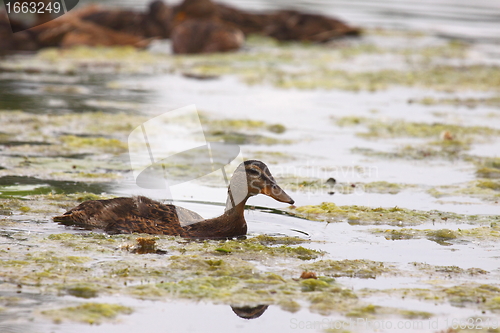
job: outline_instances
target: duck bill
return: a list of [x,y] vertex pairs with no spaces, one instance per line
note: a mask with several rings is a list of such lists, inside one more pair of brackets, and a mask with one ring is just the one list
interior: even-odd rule
[[265,186],[262,190],[262,194],[268,195],[269,196],[278,201],[287,203],[292,204],[294,204],[294,200],[282,189],[276,184],[272,184],[272,185]]

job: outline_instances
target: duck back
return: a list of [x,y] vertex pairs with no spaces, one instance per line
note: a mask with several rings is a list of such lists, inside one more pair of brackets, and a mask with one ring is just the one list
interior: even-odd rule
[[161,203],[143,196],[127,198],[123,197],[105,200],[94,200],[84,202],[60,216],[55,217],[54,221],[67,225],[75,225],[87,228],[96,229],[102,229],[106,232],[111,234],[134,233],[141,233],[185,236],[185,231],[182,226],[204,220],[201,216],[189,210],[173,205]]

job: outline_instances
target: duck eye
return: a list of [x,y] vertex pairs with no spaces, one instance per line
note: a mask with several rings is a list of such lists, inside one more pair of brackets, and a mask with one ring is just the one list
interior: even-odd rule
[[258,170],[254,169],[248,169],[247,172],[248,174],[256,176],[260,176],[260,172]]

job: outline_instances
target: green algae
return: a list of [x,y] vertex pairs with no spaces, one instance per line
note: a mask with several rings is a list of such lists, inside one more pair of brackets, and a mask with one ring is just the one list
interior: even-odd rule
[[[25,284],[34,281],[47,292],[52,291],[82,297],[91,297],[105,295],[124,294],[143,299],[174,299],[209,300],[217,303],[232,304],[274,304],[287,311],[295,312],[301,307],[300,302],[306,301],[311,311],[326,315],[336,312],[345,315],[352,314],[370,305],[363,304],[354,291],[338,284],[330,277],[341,276],[371,278],[396,272],[395,268],[384,263],[364,260],[322,260],[306,265],[297,258],[297,263],[290,261],[295,255],[286,254],[288,268],[283,271],[267,272],[261,267],[257,268],[253,261],[264,263],[274,257],[262,252],[264,246],[270,247],[291,246],[308,241],[294,237],[277,237],[261,235],[242,241],[248,243],[222,256],[215,250],[236,241],[218,241],[190,242],[185,245],[186,255],[179,249],[177,254],[166,257],[168,264],[156,254],[148,254],[147,266],[139,256],[125,252],[126,261],[92,261],[70,254],[67,258],[50,253],[34,253],[19,262],[11,262],[6,266],[0,265],[0,273],[15,283]],[[68,242],[80,243],[105,242],[93,245],[86,249],[86,254],[99,253],[100,245],[109,244],[116,250],[117,242],[135,242],[141,235],[70,234],[66,233],[47,236],[47,244],[59,249],[61,243]],[[317,279],[293,279],[285,272],[294,266],[297,271],[307,270],[325,274]],[[377,306],[374,316],[395,313],[406,318],[425,318],[426,314],[404,313]],[[157,242],[162,247],[181,242],[180,238],[159,236]],[[454,267],[443,268],[445,274],[459,272]],[[33,264],[39,265],[36,273],[31,272]],[[15,272],[7,273],[8,267],[16,267]],[[285,254],[278,251],[278,258]],[[32,278],[26,279],[25,274]]]
[[20,208],[23,203],[18,199],[16,198],[12,198],[11,194],[6,196],[8,197],[4,197],[3,192],[1,192],[0,197],[2,200],[0,203],[0,215],[6,215],[4,216],[12,215],[13,211],[14,211]]
[[480,188],[490,189],[496,191],[500,191],[500,181],[484,180],[478,180],[476,186]]
[[477,167],[476,173],[476,177],[481,178],[500,178],[500,158],[496,157],[492,158],[487,158],[476,161]]
[[[308,249],[304,247],[295,245],[311,242],[310,240],[298,237],[278,236],[272,236],[264,234],[239,240],[212,241],[198,242],[189,242],[183,245],[181,252],[183,254],[197,253],[201,251],[213,254],[222,255],[230,255],[235,258],[247,258],[245,257],[258,258],[281,257],[296,258],[302,260],[309,260],[321,256],[324,252]],[[169,249],[173,251],[178,251],[178,246],[170,246]]]
[[437,186],[427,190],[426,192],[436,198],[439,198],[449,196],[463,196],[465,195],[471,197],[478,198],[485,201],[497,201],[500,197],[500,193],[498,193],[497,182],[493,180],[487,179],[480,179],[460,184],[458,184]]
[[314,178],[294,176],[278,176],[277,180],[281,187],[286,190],[316,193],[314,192],[325,193],[330,192],[346,194],[366,192],[367,193],[381,193],[396,194],[402,191],[402,190],[415,187],[416,186],[410,184],[394,183],[383,181],[356,183],[347,183],[337,182],[334,184],[329,183],[328,180]]
[[59,137],[63,144],[63,145],[72,148],[89,148],[89,147],[101,149],[106,152],[111,152],[120,153],[126,151],[127,147],[126,143],[114,138],[109,138],[99,137],[95,138],[91,137],[80,137],[72,135],[67,135]]
[[437,221],[444,220],[462,222],[471,222],[486,221],[492,219],[496,221],[497,217],[464,215],[447,212],[433,211],[420,211],[396,207],[388,208],[374,208],[362,206],[338,206],[330,202],[324,202],[319,205],[299,206],[290,211],[301,217],[311,220],[331,222],[347,221],[351,224],[385,224],[401,226],[417,225],[431,221]]
[[431,142],[427,144],[406,145],[398,147],[393,151],[381,151],[369,148],[365,148],[355,147],[351,149],[351,153],[361,154],[366,156],[387,159],[423,160],[436,159],[456,160],[462,157],[463,153],[470,149],[470,145],[465,143],[465,145],[460,142],[449,144],[443,144]]
[[[398,158],[416,160],[435,158],[473,160],[479,159],[464,154],[470,149],[472,144],[489,142],[495,137],[500,136],[500,130],[484,126],[463,126],[454,124],[410,122],[399,120],[384,121],[373,118],[353,116],[347,116],[333,119],[336,125],[341,126],[361,126],[367,130],[356,132],[358,136],[369,139],[378,138],[376,139],[407,137],[421,139],[425,141],[416,143],[397,146],[393,151],[381,151],[369,148],[361,147],[352,148],[351,152],[375,157],[393,159]],[[486,162],[477,168],[491,168],[490,164]],[[485,169],[482,174],[489,173],[490,169]]]
[[172,261],[169,266],[172,270],[184,271],[188,271],[192,273],[196,276],[204,275],[217,276],[230,276],[236,278],[248,279],[254,277],[253,270],[254,266],[240,259],[231,259],[230,261],[221,259],[209,259],[201,257],[197,255],[183,255],[181,256],[172,256],[168,259]]
[[379,54],[388,52],[388,50],[380,47],[374,44],[354,44],[346,47],[342,47],[339,49],[341,57],[344,59],[350,59],[365,54]]
[[203,277],[184,280],[177,282],[162,283],[156,286],[159,288],[166,290],[170,294],[174,294],[179,296],[182,298],[201,300],[200,299],[226,299],[230,297],[232,290],[239,282],[237,278],[226,276],[221,277]]
[[[406,288],[383,290],[363,290],[370,295],[379,294],[399,295],[404,298],[413,298],[434,303],[448,301],[452,306],[459,307],[476,307],[484,311],[488,310],[494,312],[498,311],[497,303],[500,293],[500,289],[497,285],[487,284],[469,283],[450,286],[449,287],[437,286],[431,289],[415,288]],[[424,312],[421,317],[425,317]],[[404,315],[404,313],[399,314]]]
[[60,323],[66,320],[75,321],[90,324],[100,324],[106,321],[109,321],[114,319],[120,315],[128,315],[133,313],[133,309],[129,307],[116,304],[98,303],[84,303],[77,306],[62,308],[61,309],[47,310],[41,312],[42,314],[51,318],[56,323]]
[[265,127],[265,122],[257,120],[243,119],[220,119],[216,120],[212,120],[209,125],[214,128],[225,128],[230,127],[236,129],[257,129]]
[[[288,256],[297,258],[303,260],[308,260],[315,259],[322,255],[322,252],[298,246],[294,247],[286,245],[276,246],[268,246],[264,244],[272,244],[273,241],[267,236],[265,240],[257,238],[257,239],[252,238],[248,240],[240,241],[231,240],[220,244],[221,246],[217,247],[214,251],[228,253],[250,253],[254,252],[259,253],[264,253],[271,256]],[[295,240],[285,240],[285,243],[292,244]],[[274,241],[274,245],[279,243]],[[301,241],[299,238],[297,241]]]
[[263,135],[257,134],[250,134],[239,132],[228,131],[222,130],[214,130],[207,133],[207,140],[212,141],[221,141],[225,143],[244,145],[248,144],[261,145],[291,144],[293,141],[286,139],[280,139]]
[[394,267],[389,266],[381,262],[377,262],[369,260],[349,260],[322,260],[306,265],[302,265],[302,268],[309,271],[319,272],[328,276],[337,277],[375,278],[382,273],[395,272]]
[[287,130],[285,126],[281,124],[272,124],[274,125],[269,125],[267,128],[267,130],[273,133],[280,134],[284,133]]
[[459,40],[451,40],[446,43],[441,45],[435,46],[425,46],[417,49],[411,48],[406,48],[400,51],[404,56],[413,56],[417,55],[423,58],[422,61],[424,63],[436,58],[455,59],[463,59],[467,57],[467,52],[470,48],[470,44],[464,42]]
[[165,57],[143,50],[139,50],[133,47],[126,46],[106,47],[86,47],[82,46],[64,50],[49,48],[40,51],[32,61],[31,65],[25,65],[20,61],[9,64],[1,64],[3,68],[11,68],[17,70],[30,69],[28,68],[39,67],[45,71],[66,74],[72,74],[88,72],[93,72],[97,73],[101,72],[104,65],[110,73],[122,73],[126,74],[151,72],[153,67],[158,72],[167,71],[168,67],[161,65]]
[[308,178],[289,176],[281,176],[277,178],[277,180],[281,187],[286,190],[297,191],[305,191],[312,192],[323,191],[331,188],[325,182],[324,180],[320,179],[312,178]]
[[48,239],[53,240],[76,240],[82,237],[74,234],[66,233],[61,233],[59,234],[52,234],[47,237]]
[[[12,283],[32,285],[51,285],[63,280],[68,276],[80,275],[86,272],[87,268],[85,266],[92,260],[88,257],[70,255],[68,256],[57,256],[52,253],[32,253],[28,249],[20,259],[15,260],[5,259],[5,254],[0,257],[0,268],[4,277],[9,277],[8,281]],[[75,277],[75,284],[79,279]],[[15,267],[15,272],[10,271]]]
[[[331,278],[322,277],[312,282],[290,278],[288,269],[297,263],[303,263],[303,255],[320,255],[318,251],[309,250],[296,245],[309,241],[295,237],[276,237],[263,235],[240,241],[243,245],[236,247],[237,241],[220,241],[188,242],[184,248],[179,248],[179,242],[186,242],[176,237],[158,236],[156,241],[160,247],[175,249],[176,255],[166,256],[167,263],[156,254],[145,254],[148,258],[147,263],[138,256],[118,249],[135,243],[142,235],[128,235],[78,234],[60,233],[44,237],[34,235],[30,236],[31,241],[42,245],[47,249],[57,249],[59,254],[61,246],[65,246],[65,257],[52,251],[38,252],[20,248],[18,252],[25,252],[23,260],[8,259],[9,253],[0,251],[0,275],[10,283],[35,286],[43,289],[45,293],[66,294],[81,298],[89,298],[107,295],[124,294],[143,299],[180,299],[207,300],[227,304],[274,304],[293,312],[300,310],[299,300],[308,301],[310,297],[322,299],[319,294],[327,293],[337,301],[333,303],[325,299],[310,305],[314,308],[319,307],[324,313],[339,310],[338,303],[346,299],[356,299],[355,293],[339,285]],[[286,258],[287,267],[274,272],[266,271],[265,266],[258,268],[252,262],[268,262],[272,267],[274,262],[280,262],[281,258]],[[103,248],[111,251],[119,260],[93,260],[88,257],[73,255],[82,251],[86,255],[96,257],[109,254],[101,252]],[[222,246],[231,246],[232,252],[223,256],[216,250]],[[352,301],[342,307],[343,312],[358,301]],[[279,273],[285,271],[286,277]]]
[[255,159],[259,160],[266,161],[266,164],[278,164],[297,160],[297,157],[290,154],[285,153],[277,151],[252,151],[248,153],[248,158],[251,159]]
[[[450,241],[456,240],[460,241],[465,240],[470,241],[475,239],[486,240],[497,240],[500,236],[500,229],[495,222],[492,222],[490,226],[484,226],[467,229],[462,229],[458,228],[457,230],[443,229],[432,230],[428,229],[414,229],[410,228],[390,229],[372,229],[371,232],[377,234],[383,234],[386,239],[391,240],[404,240],[424,237],[441,245],[451,245]],[[498,216],[495,218],[498,220]]]
[[71,57],[83,59],[102,59],[106,60],[121,59],[125,59],[128,61],[135,60],[137,56],[140,59],[145,60],[144,57],[153,56],[150,53],[130,46],[102,47],[91,47],[82,46],[64,50],[53,48],[47,48],[38,53],[38,57],[57,62],[61,58],[67,58]]
[[203,113],[201,117],[202,124],[208,128],[213,131],[227,131],[229,130],[235,132],[235,131],[248,130],[252,131],[261,130],[266,130],[273,133],[280,134],[286,132],[286,127],[281,124],[269,124],[265,122],[260,120],[244,119],[213,119]]
[[[339,301],[347,299],[356,299],[355,293],[336,284],[333,279],[324,278],[316,280],[312,279],[297,281],[293,279],[287,279],[274,273],[264,273],[256,271],[251,265],[243,261],[239,263],[243,269],[228,271],[229,261],[209,259],[193,256],[182,259],[186,261],[178,268],[176,263],[180,258],[173,258],[174,262],[169,267],[175,271],[179,269],[197,272],[189,278],[183,278],[176,281],[163,281],[153,286],[137,286],[130,289],[130,293],[144,297],[150,297],[154,295],[163,297],[167,296],[171,297],[197,300],[206,299],[220,303],[233,304],[276,304],[287,311],[296,312],[301,306],[296,300],[303,298],[309,299],[318,297],[327,292],[330,300],[335,299]],[[331,311],[339,306],[331,303],[322,305],[324,311]]]
[[320,279],[305,279],[300,282],[302,291],[305,292],[316,291],[323,290],[329,287],[330,285],[329,283]]
[[64,286],[62,289],[62,291],[72,296],[89,299],[87,298],[94,298],[98,296],[98,292],[100,288],[99,288],[93,284],[83,284],[81,283],[79,284]]
[[381,231],[377,229],[373,231],[373,232],[377,233],[382,232],[385,234],[385,238],[389,240],[401,240],[412,239],[416,237],[420,236],[417,232],[416,230],[412,229],[400,228],[402,229],[394,229]]
[[461,98],[457,97],[453,98],[442,98],[426,97],[419,99],[414,100],[412,99],[407,102],[411,103],[417,103],[429,106],[440,105],[463,106],[470,108],[476,108],[480,106],[496,107],[500,107],[500,96],[492,96],[494,97],[480,98]]
[[397,313],[405,318],[410,319],[428,319],[434,316],[434,314],[429,312],[424,311],[408,310],[401,310]]
[[[182,298],[211,300],[225,303],[269,300],[271,304],[276,304],[290,311],[297,311],[300,307],[299,301],[308,300],[314,311],[327,314],[336,311],[347,314],[369,306],[346,302],[348,291],[339,299],[332,298],[333,288],[318,282],[318,289],[304,291],[304,282],[290,280],[287,272],[273,266],[274,263],[286,261],[288,266],[294,269],[302,263],[298,257],[300,251],[294,252],[273,249],[285,244],[288,249],[301,242],[287,244],[275,239],[267,240],[260,239],[257,244],[246,244],[237,249],[220,242],[213,242],[185,246],[180,242],[161,237],[158,242],[177,255],[185,250],[190,256],[196,253],[199,257],[193,264],[192,260],[175,259],[179,265],[176,269],[167,269],[157,262],[167,260],[157,258],[156,254],[147,254],[146,260],[138,261],[133,254],[118,250],[126,248],[119,243],[134,243],[137,238],[121,238],[113,236],[108,238],[73,236],[65,236],[43,239],[44,246],[55,247],[66,246],[63,250],[91,257],[98,257],[103,253],[112,254],[123,262],[112,266],[108,271],[105,264],[91,262],[81,263],[82,268],[104,273],[93,278],[84,270],[77,270],[81,276],[103,286],[108,285],[111,294],[127,294],[142,298],[149,298],[169,296],[173,299]],[[58,279],[67,281],[69,289],[77,283],[77,277],[65,270],[60,276],[49,270],[42,273],[49,277],[54,275],[54,281],[43,279],[40,283],[47,292],[51,291],[49,285]],[[460,146],[463,152],[467,149],[468,142],[464,141],[459,142],[438,141],[429,143],[441,150],[443,145],[450,150],[457,150],[455,146]],[[352,58],[364,53],[376,53],[385,51],[367,47],[342,51],[342,57]],[[395,184],[374,182],[373,191],[381,193],[392,191],[396,191]],[[255,127],[241,127],[232,131],[237,132],[242,131],[267,130],[275,134],[266,123]],[[178,291],[189,289],[189,285],[178,285],[179,281],[194,279],[205,278],[192,282],[194,293],[187,291],[185,295]],[[255,274],[251,275],[243,263],[239,263],[239,259],[259,262],[252,269]],[[77,176],[91,179],[96,177],[97,173],[85,170]],[[31,261],[21,260],[17,263],[12,263],[13,267],[29,266]],[[96,124],[95,132],[101,137],[105,137],[104,128]],[[67,199],[74,200],[78,197],[65,197],[57,204],[68,205]],[[350,217],[350,223],[358,223],[356,211]],[[272,276],[264,271],[268,269],[277,270],[276,276]],[[122,134],[133,127],[131,123],[121,129]],[[98,296],[105,294],[100,287],[95,287]],[[377,306],[376,315],[381,315],[383,308]],[[397,217],[393,223],[406,223],[406,218],[397,222]],[[167,288],[158,287],[162,284],[173,284]],[[242,295],[239,299],[233,294],[242,291]],[[64,177],[64,173],[56,173],[57,177]],[[399,213],[405,216],[404,212],[396,210],[392,213]],[[448,270],[452,273],[456,269],[449,266]],[[439,213],[435,218],[438,222],[441,217]],[[218,294],[217,287],[224,290]],[[268,260],[272,263],[267,267],[261,267],[267,265]],[[285,60],[290,62],[294,55]],[[208,271],[210,276],[201,275]],[[193,268],[183,269],[191,264]],[[122,142],[124,137],[117,136]],[[301,184],[307,188],[310,184]],[[32,205],[25,206],[33,210]],[[81,57],[87,61],[91,58]],[[147,260],[148,267],[143,266]],[[75,147],[76,151],[83,147]],[[454,229],[458,236],[455,240],[461,237]],[[214,62],[221,59],[213,58]],[[91,200],[96,197],[88,196]]]
[[345,116],[347,117],[335,118],[333,119],[338,126],[344,126],[361,125],[366,126],[368,131],[358,133],[359,136],[367,138],[390,138],[403,137],[426,138],[439,138],[444,132],[448,132],[452,135],[463,140],[469,139],[477,136],[484,137],[500,135],[500,130],[483,126],[464,126],[452,124],[438,123],[430,123],[410,122],[402,120],[398,120],[384,121],[372,118],[353,116]]
[[361,184],[361,185],[365,192],[372,193],[383,193],[396,194],[400,192],[404,189],[415,187],[414,186],[406,184],[391,183],[386,181],[377,181],[375,182],[365,183]]
[[22,206],[18,208],[20,209],[19,210],[24,213],[26,213],[30,211],[31,209],[30,207],[26,206]]
[[459,91],[469,89],[481,91],[498,90],[500,86],[500,67],[484,65],[458,66],[448,66],[444,65],[427,68],[422,68],[418,71],[404,71],[388,69],[375,71],[350,72],[341,70],[324,69],[315,73],[315,75],[292,74],[283,72],[272,73],[267,75],[267,81],[281,88],[316,89],[320,88],[327,89],[337,89],[353,91],[367,90],[372,91],[384,90],[394,86],[404,86],[428,88],[443,91]]
[[324,315],[329,315],[334,312],[347,313],[351,311],[353,307],[359,307],[358,296],[349,289],[336,287],[329,290],[311,293],[311,295],[307,298],[311,305],[309,309],[314,312]]
[[493,222],[491,226],[485,226],[476,228],[468,229],[463,229],[459,231],[459,234],[464,236],[473,238],[490,240],[499,238],[500,236],[500,228]]
[[81,192],[83,193],[78,193],[68,194],[69,198],[74,198],[77,200],[75,201],[82,202],[92,200],[97,200],[110,199],[110,196],[106,195],[98,195],[94,193],[93,193]]
[[346,314],[347,317],[364,318],[373,318],[377,311],[377,310],[381,308],[380,306],[376,306],[372,304],[369,305],[353,309],[352,311]]
[[284,300],[279,300],[277,305],[283,310],[291,313],[295,313],[299,311],[301,307],[301,305],[297,302],[294,300],[286,298],[282,299]]
[[458,305],[469,303],[473,303],[480,304],[480,306],[486,308],[490,310],[495,310],[496,308],[494,299],[500,297],[500,288],[495,286],[486,284],[480,285],[460,285],[442,289],[446,296],[449,300],[451,304]]
[[251,242],[257,242],[263,245],[269,246],[270,245],[293,245],[305,243],[311,241],[306,239],[294,236],[272,236],[264,234],[262,234],[251,238]]
[[71,234],[67,233],[61,233],[59,234],[52,234],[47,237],[47,240],[54,241],[58,242],[60,246],[64,246],[78,252],[97,251],[100,253],[107,253],[105,252],[113,253],[117,245],[116,242],[123,241],[123,237],[110,237],[109,235],[103,234],[90,233],[82,235]]
[[[22,138],[43,138],[49,140],[48,143],[53,143],[52,136],[48,136],[44,131],[51,130],[61,133],[65,133],[70,127],[74,136],[80,135],[82,139],[102,136],[106,137],[112,133],[115,135],[127,135],[136,127],[148,119],[143,116],[133,115],[122,112],[116,113],[92,112],[87,111],[85,112],[66,114],[54,114],[42,115],[19,111],[6,111],[2,110],[0,113],[0,118],[10,124],[6,128],[9,134],[9,141],[17,137]],[[16,132],[16,129],[27,128],[31,129],[30,133]],[[70,137],[67,141],[77,140]],[[79,142],[75,142],[74,146],[78,146]],[[62,135],[63,139],[66,136]],[[45,146],[45,149],[50,148]]]
[[456,239],[458,236],[456,232],[452,230],[448,229],[439,229],[437,230],[431,230],[425,231],[425,234],[426,238],[439,244],[447,246],[452,244],[448,241]]
[[448,266],[432,265],[424,263],[414,262],[413,261],[412,265],[420,270],[431,274],[434,273],[457,274],[465,274],[473,276],[476,275],[481,275],[488,274],[489,272],[479,268],[474,268],[474,267],[466,269],[461,268],[457,266]]
[[[0,212],[5,211],[5,215],[11,215],[16,213],[37,215],[41,214],[46,215],[55,215],[59,209],[65,209],[61,213],[73,207],[80,202],[87,200],[102,199],[107,199],[111,197],[107,195],[96,195],[91,193],[81,192],[77,190],[89,190],[97,192],[103,191],[104,186],[100,184],[91,184],[75,182],[57,181],[46,180],[48,186],[42,186],[49,189],[48,194],[39,195],[36,185],[34,190],[30,190],[29,188],[25,188],[21,191],[13,191],[4,196],[0,194],[3,203],[0,207]],[[40,180],[21,178],[21,181],[33,182],[45,182],[45,180]],[[64,192],[69,194],[62,194]],[[0,182],[2,181],[0,176]],[[77,193],[72,193],[74,191]]]
[[49,251],[36,254],[26,254],[26,258],[35,263],[40,264],[56,264],[60,263],[77,264],[82,264],[91,261],[91,257],[81,256],[75,256],[71,255],[67,256],[56,256],[56,253]]
[[497,296],[487,301],[485,305],[488,309],[493,311],[498,310],[500,310],[500,296]]
[[[135,128],[143,122],[142,117],[128,115],[121,113],[110,115],[98,112],[84,112],[76,114],[56,115],[58,114],[42,115],[16,111],[0,111],[0,119],[6,124],[5,129],[10,135],[9,141],[27,142],[43,140],[47,145],[5,145],[4,154],[12,156],[6,160],[6,169],[1,170],[3,175],[13,175],[20,174],[42,178],[100,181],[116,179],[122,173],[130,169],[129,165],[120,160],[116,155],[127,151],[126,138],[131,128]],[[52,189],[39,187],[39,194],[50,192]],[[111,153],[116,156],[107,156],[102,157]]]
[[[196,77],[235,75],[248,84],[269,83],[280,88],[314,89],[319,88],[348,90],[352,91],[365,90],[375,91],[398,85],[422,87],[448,91],[462,90],[466,89],[487,90],[498,89],[499,84],[496,66],[481,65],[459,66],[443,65],[443,60],[463,60],[469,57],[469,48],[467,44],[454,41],[445,41],[437,45],[420,47],[380,46],[372,42],[348,43],[332,46],[307,43],[279,43],[259,38],[246,41],[252,51],[224,54],[210,54],[181,56],[158,54],[141,50],[134,50],[127,47],[107,48],[93,48],[81,47],[65,50],[45,49],[30,59],[22,59],[0,62],[0,69],[17,72],[31,72],[35,67],[37,71],[52,73],[72,74],[79,73],[99,73],[104,65],[109,73],[175,73]],[[354,70],[341,70],[349,63],[359,58],[377,54],[386,54],[407,65],[404,70],[386,69],[382,65],[376,70],[370,67]],[[389,33],[386,38],[392,38]]]
[[500,170],[499,168],[495,168],[484,167],[480,168],[476,171],[476,175],[480,177],[489,178],[500,178]]

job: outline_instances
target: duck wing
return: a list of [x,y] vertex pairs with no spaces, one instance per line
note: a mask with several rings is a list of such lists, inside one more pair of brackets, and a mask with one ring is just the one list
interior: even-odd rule
[[102,229],[111,234],[134,233],[140,233],[174,235],[184,236],[186,233],[181,224],[181,220],[183,225],[203,220],[201,216],[191,211],[184,208],[162,203],[142,196],[126,198],[123,197],[105,200],[94,200],[84,202],[60,216],[53,217],[53,220],[67,225],[76,225],[88,228],[95,228]]

